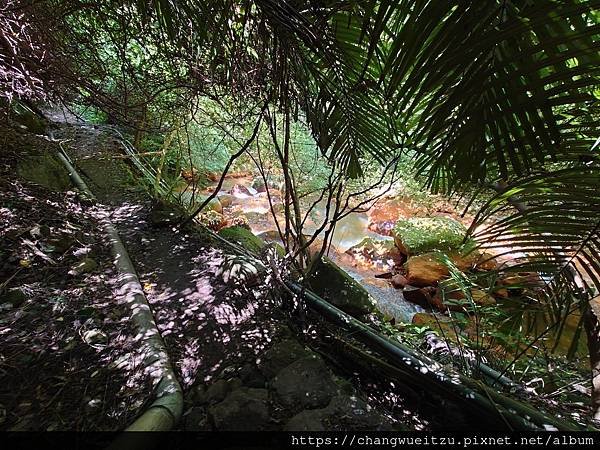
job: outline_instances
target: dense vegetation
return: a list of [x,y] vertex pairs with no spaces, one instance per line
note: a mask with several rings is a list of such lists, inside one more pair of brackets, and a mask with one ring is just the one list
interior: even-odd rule
[[[591,369],[593,417],[600,421],[600,141],[598,134],[600,89],[600,16],[598,0],[374,1],[112,0],[97,3],[55,0],[8,0],[0,9],[0,94],[8,105],[26,105],[36,112],[49,103],[60,103],[89,122],[121,129],[147,171],[137,182],[161,200],[178,201],[188,209],[183,223],[196,219],[217,230],[224,219],[209,212],[228,176],[250,174],[266,189],[285,271],[308,279],[321,269],[338,224],[355,212],[371,210],[379,200],[393,196],[425,205],[447,198],[473,217],[467,233],[449,236],[446,248],[430,241],[437,231],[415,230],[409,218],[396,224],[394,233],[409,229],[415,253],[444,250],[438,258],[445,267],[437,307],[452,316],[452,324],[421,322],[402,328],[414,340],[431,328],[458,347],[476,353],[496,347],[491,365],[517,376],[530,370],[544,373],[551,358],[579,359],[585,341]],[[465,271],[448,250],[498,261],[509,255],[511,265],[493,264],[484,271]],[[507,297],[499,280],[510,279],[511,299],[505,307],[481,299]],[[576,322],[566,348],[558,349],[562,334],[575,316]],[[576,381],[582,367],[575,362],[564,371]],[[472,312],[450,306],[460,301],[475,305]],[[459,338],[455,328],[476,330]],[[399,331],[383,319],[390,334]],[[540,344],[551,335],[550,349]],[[448,227],[463,228],[454,220]]]

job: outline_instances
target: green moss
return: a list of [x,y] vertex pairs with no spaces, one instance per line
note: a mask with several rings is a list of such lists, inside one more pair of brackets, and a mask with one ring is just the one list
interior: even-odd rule
[[17,171],[20,178],[43,186],[49,189],[57,191],[65,191],[72,187],[68,174],[63,164],[59,161],[57,157],[50,153],[42,153],[42,154],[30,157],[19,163]]
[[362,316],[370,313],[375,310],[375,302],[365,288],[327,257],[323,257],[320,261],[316,262],[316,266],[313,272],[306,280],[314,292],[327,300],[331,303],[349,314],[356,316]]
[[264,248],[265,244],[263,240],[253,234],[252,232],[245,228],[238,226],[234,226],[232,227],[228,227],[221,229],[218,233],[219,235],[228,240],[237,243],[249,251],[255,253],[259,253]]
[[417,218],[401,219],[396,223],[392,232],[397,246],[402,252],[411,255],[415,255],[434,250],[439,250],[443,251],[460,249],[467,231],[461,223],[453,219],[446,217],[427,217],[425,218]]

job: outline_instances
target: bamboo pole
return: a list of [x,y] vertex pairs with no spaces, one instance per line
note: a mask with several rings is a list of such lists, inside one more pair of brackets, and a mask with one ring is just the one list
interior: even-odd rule
[[[156,381],[155,399],[152,403],[125,431],[167,431],[173,428],[180,418],[183,410],[183,393],[172,367],[166,348],[156,324],[150,307],[144,294],[133,265],[116,229],[106,215],[100,221],[102,227],[108,236],[115,264],[120,274],[117,285],[119,294],[125,299],[132,312],[132,319],[137,329],[142,350],[145,355],[144,364]],[[67,169],[74,184],[90,198],[95,201],[95,197],[72,165],[68,157],[62,148],[58,156]],[[128,437],[128,448],[132,447],[134,443]]]

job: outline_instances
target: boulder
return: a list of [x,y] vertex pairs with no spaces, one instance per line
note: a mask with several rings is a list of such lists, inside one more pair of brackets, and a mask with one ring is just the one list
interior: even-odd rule
[[186,169],[182,169],[181,172],[181,176],[187,181],[185,182],[192,183],[197,182],[199,179],[199,174],[197,169],[195,168],[188,169],[190,168]]
[[19,162],[17,169],[19,177],[33,183],[41,185],[53,191],[66,191],[70,189],[72,185],[67,171],[64,166],[54,154],[48,153],[41,153],[41,154],[29,157]]
[[212,404],[217,403],[223,401],[229,392],[230,388],[229,383],[223,379],[219,379],[212,384],[205,392],[203,401],[200,401],[200,403],[208,403]]
[[444,336],[452,340],[456,337],[456,331],[451,319],[445,316],[441,316],[430,313],[425,313],[421,312],[415,314],[412,319],[412,324],[419,327],[427,327],[441,336]]
[[240,368],[239,375],[242,382],[244,386],[255,388],[264,388],[266,381],[265,377],[257,367],[253,364],[246,364]]
[[237,198],[244,198],[251,197],[257,194],[257,192],[254,188],[243,186],[245,185],[235,184],[230,190],[230,194]]
[[496,260],[496,256],[490,253],[484,252],[477,256],[475,263],[475,267],[479,270],[486,271],[496,270],[499,266]]
[[431,294],[430,288],[419,288],[410,285],[406,285],[402,292],[404,299],[411,302],[416,304],[425,308],[429,306],[431,302],[432,295]]
[[461,223],[453,219],[442,216],[435,217],[417,217],[406,219],[402,219],[397,221],[392,231],[396,246],[403,254],[410,255],[417,255],[435,250],[448,251],[459,249],[463,243],[467,230]]
[[509,294],[521,294],[526,289],[535,290],[544,288],[545,284],[538,273],[532,272],[520,272],[516,273],[510,272],[497,279],[496,283],[499,288],[507,290]]
[[[179,194],[181,203],[187,208],[192,209],[197,208],[207,200],[209,196],[202,194],[198,193],[194,193],[190,191],[186,191]],[[210,199],[208,204],[204,207],[202,212],[205,213],[208,211],[215,211],[222,214],[223,212],[223,207],[217,197]]]
[[409,284],[407,279],[404,275],[400,274],[396,274],[391,277],[390,281],[393,287],[397,289],[401,289],[405,287],[405,286]]
[[362,316],[370,313],[374,311],[376,305],[375,301],[364,287],[356,281],[348,274],[327,257],[322,257],[316,264],[315,269],[306,280],[315,293],[329,301],[331,303],[349,314],[356,316]]
[[358,244],[347,250],[346,253],[353,256],[357,259],[372,263],[371,264],[392,262],[393,263],[399,261],[401,256],[392,239],[379,239],[371,237],[366,237]]
[[438,253],[427,253],[421,255],[409,257],[405,265],[406,271],[406,277],[409,284],[414,286],[421,287],[436,285],[440,281],[448,277],[449,273],[447,266],[440,262]]
[[286,339],[271,346],[268,350],[264,352],[260,359],[258,366],[263,375],[268,378],[272,378],[283,369],[299,359],[309,357],[312,353],[294,339]]
[[[455,311],[467,311],[471,310],[472,306],[464,291],[455,287],[450,283],[446,283],[439,287],[432,299],[431,304],[439,310],[444,312],[448,310]],[[483,307],[488,306],[492,306],[496,304],[496,300],[492,296],[480,289],[474,288],[469,288],[470,296],[473,303],[477,306]]]
[[284,407],[292,409],[311,409],[324,407],[328,404],[332,397],[336,395],[338,391],[338,386],[334,381],[329,370],[321,358],[315,355],[312,355],[293,362],[278,373],[276,377],[272,380],[271,385],[275,393],[278,400]]
[[214,210],[210,210],[205,212],[200,213],[197,217],[200,223],[206,227],[214,231],[217,231],[222,228],[227,224],[227,220],[224,215]]
[[219,235],[228,240],[239,244],[247,250],[254,253],[258,253],[265,247],[265,242],[250,231],[247,228],[239,226],[233,226],[229,227],[223,228],[218,232]]
[[232,205],[235,199],[234,195],[228,194],[221,194],[217,197],[223,208],[224,207],[228,207]]
[[239,227],[244,228],[250,231],[251,231],[251,229],[248,218],[245,215],[241,214],[234,217],[229,220],[229,226],[232,227],[236,226]]
[[364,431],[392,431],[391,425],[387,419],[375,411],[365,402],[361,399],[354,396],[344,395],[338,395],[333,398],[325,408],[309,410],[305,410],[292,417],[284,426],[284,431],[330,431],[334,430],[339,431],[343,430]]
[[263,430],[268,426],[269,418],[268,393],[266,389],[262,389],[242,387],[233,391],[221,402],[209,408],[209,416],[211,417],[216,429],[220,431],[258,431]]

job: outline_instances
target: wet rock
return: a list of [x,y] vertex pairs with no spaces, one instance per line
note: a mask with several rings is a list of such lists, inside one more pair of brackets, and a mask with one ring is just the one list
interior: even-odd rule
[[412,324],[421,327],[426,327],[437,333],[438,335],[443,336],[454,342],[456,341],[456,330],[450,318],[430,313],[416,313],[412,319]]
[[189,183],[193,183],[198,181],[199,179],[199,174],[197,169],[196,168],[192,168],[190,169],[182,169],[181,172],[181,176]]
[[229,222],[228,226],[233,227],[235,226],[247,229],[247,230],[251,231],[250,223],[249,222],[248,218],[244,214],[240,214],[240,215],[234,217],[229,220]]
[[447,251],[458,249],[462,244],[467,230],[461,223],[453,219],[446,217],[441,216],[437,217],[416,217],[397,221],[392,232],[397,247],[403,254],[410,255],[416,255],[435,250]]
[[222,431],[256,431],[263,430],[268,426],[269,418],[268,393],[266,389],[247,388],[243,387],[232,392],[221,402],[209,408],[209,414],[217,430]]
[[525,289],[535,290],[543,288],[545,285],[543,281],[537,273],[533,272],[519,272],[517,273],[508,273],[504,276],[499,278],[496,283],[499,288],[507,290],[509,294],[518,295],[523,293]]
[[14,307],[18,307],[22,305],[27,299],[27,295],[19,288],[15,288],[7,290],[4,294],[0,295],[0,304],[9,304]]
[[376,304],[374,300],[365,288],[356,281],[348,274],[327,257],[323,257],[316,264],[315,270],[306,280],[314,291],[316,293],[347,313],[356,316],[362,316],[374,312]]
[[272,378],[283,369],[292,363],[299,359],[309,357],[312,353],[294,339],[286,339],[275,344],[268,349],[261,357],[258,366],[263,375],[268,379]]
[[269,190],[278,189],[281,187],[277,180],[274,177],[270,176],[267,177],[267,182],[265,185],[265,181],[262,176],[254,177],[252,184],[252,188],[259,193],[266,192],[268,186]]
[[202,407],[194,407],[183,417],[184,427],[186,431],[212,431],[212,426],[209,419],[207,411]]
[[192,388],[190,392],[189,397],[194,404],[203,404],[207,402],[206,397],[206,387],[202,384],[197,384]]
[[[179,194],[181,202],[185,207],[192,208],[197,208],[201,205],[207,200],[209,196],[203,194],[195,193],[188,191],[186,191]],[[204,207],[202,212],[215,211],[222,214],[223,212],[223,207],[218,199],[216,197],[211,199],[205,207]]]
[[431,302],[432,296],[430,288],[419,288],[410,285],[406,285],[402,292],[403,296],[406,300],[423,307],[428,307]]
[[312,409],[326,406],[332,397],[337,394],[338,388],[323,360],[315,355],[297,360],[279,372],[277,376],[272,380],[271,386],[275,392],[278,400],[284,406],[291,409],[295,408],[302,409]]
[[421,287],[434,285],[449,275],[448,269],[444,264],[439,261],[438,256],[434,253],[427,253],[422,255],[409,257],[405,265],[407,272],[406,277],[410,285]]
[[74,276],[92,272],[97,269],[98,265],[94,259],[90,258],[86,258],[74,265],[68,273]]
[[407,285],[409,284],[407,279],[404,275],[400,274],[397,274],[393,275],[390,281],[393,287],[397,289],[399,289],[403,288]]
[[214,231],[217,231],[222,228],[227,224],[227,220],[224,215],[216,211],[210,210],[206,212],[200,213],[197,217],[201,224],[210,229]]
[[401,256],[392,239],[378,239],[370,237],[366,237],[358,244],[347,250],[346,253],[351,255],[358,260],[368,262],[375,265],[381,265],[392,264],[400,260],[400,256]]
[[392,427],[387,419],[375,411],[361,399],[353,396],[340,395],[333,398],[325,408],[302,411],[290,419],[284,426],[284,431],[314,431],[345,430],[368,431],[391,431]]
[[224,207],[228,207],[232,205],[235,199],[234,195],[228,194],[222,194],[218,196],[219,203],[220,202],[223,208]]
[[265,192],[266,190],[266,184],[263,178],[261,177],[255,177],[252,182],[252,188],[256,190],[258,192]]
[[254,188],[250,187],[247,187],[243,185],[235,184],[231,189],[229,193],[235,197],[240,198],[244,198],[251,197],[257,194],[257,192]]

